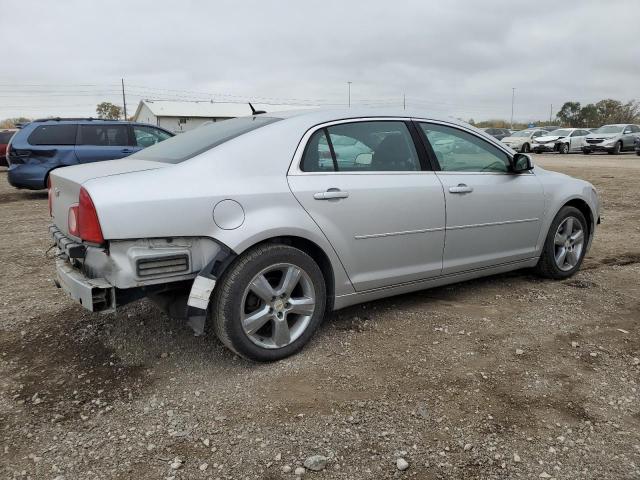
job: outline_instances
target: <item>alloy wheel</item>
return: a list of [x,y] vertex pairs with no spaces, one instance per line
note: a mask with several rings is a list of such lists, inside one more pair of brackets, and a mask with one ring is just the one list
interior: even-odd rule
[[584,230],[580,221],[576,217],[570,216],[562,221],[555,234],[554,241],[554,256],[556,265],[560,270],[565,271],[573,270],[580,260],[584,246]]
[[241,323],[244,332],[253,343],[263,348],[273,349],[285,347],[299,338],[307,328],[316,309],[316,293],[310,277],[301,267],[288,263],[281,263],[267,267],[254,276],[245,289],[242,300],[241,309]]

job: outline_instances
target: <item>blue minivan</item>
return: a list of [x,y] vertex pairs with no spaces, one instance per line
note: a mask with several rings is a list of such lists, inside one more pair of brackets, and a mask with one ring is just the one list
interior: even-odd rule
[[56,119],[36,120],[22,127],[12,138],[7,148],[8,180],[13,187],[37,190],[47,188],[48,172],[59,167],[122,158],[175,135],[164,129],[151,125],[124,121],[93,119]]

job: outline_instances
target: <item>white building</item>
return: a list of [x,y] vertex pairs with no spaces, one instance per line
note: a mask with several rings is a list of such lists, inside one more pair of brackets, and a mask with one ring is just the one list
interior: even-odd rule
[[[218,121],[236,117],[250,115],[252,111],[248,103],[233,103],[206,101],[179,101],[157,100],[141,100],[134,115],[134,121],[152,124],[159,126],[175,133],[179,133],[190,130],[210,121]],[[270,112],[308,108],[313,108],[306,106],[253,104],[255,109]]]

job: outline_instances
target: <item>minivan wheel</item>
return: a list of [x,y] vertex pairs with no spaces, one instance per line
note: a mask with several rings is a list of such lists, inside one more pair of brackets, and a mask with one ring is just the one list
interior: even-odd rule
[[580,267],[584,257],[588,240],[588,229],[584,214],[574,207],[565,206],[559,212],[550,226],[541,256],[535,268],[538,274],[546,278],[559,279],[567,278],[575,274]]
[[322,272],[314,260],[304,252],[294,247],[278,244],[265,244],[256,247],[244,253],[227,269],[215,289],[210,309],[214,331],[223,343],[239,355],[254,361],[275,361],[289,356],[300,350],[309,340],[323,319],[326,305],[326,287]]
[[530,145],[527,143],[526,143],[522,146],[521,151],[521,153],[529,153],[530,151]]

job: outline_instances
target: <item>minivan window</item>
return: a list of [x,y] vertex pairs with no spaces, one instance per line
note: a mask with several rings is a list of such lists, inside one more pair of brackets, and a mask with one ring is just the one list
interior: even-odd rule
[[51,124],[38,126],[28,137],[28,143],[32,145],[75,145],[77,126],[73,124]]
[[155,145],[151,146],[126,158],[153,161],[176,164],[182,162],[242,135],[280,120],[279,118],[261,116],[242,117],[216,122],[208,122],[197,128],[175,136]]
[[100,124],[94,125],[80,125],[79,145],[104,146],[125,146],[129,145],[128,134],[128,125]]

